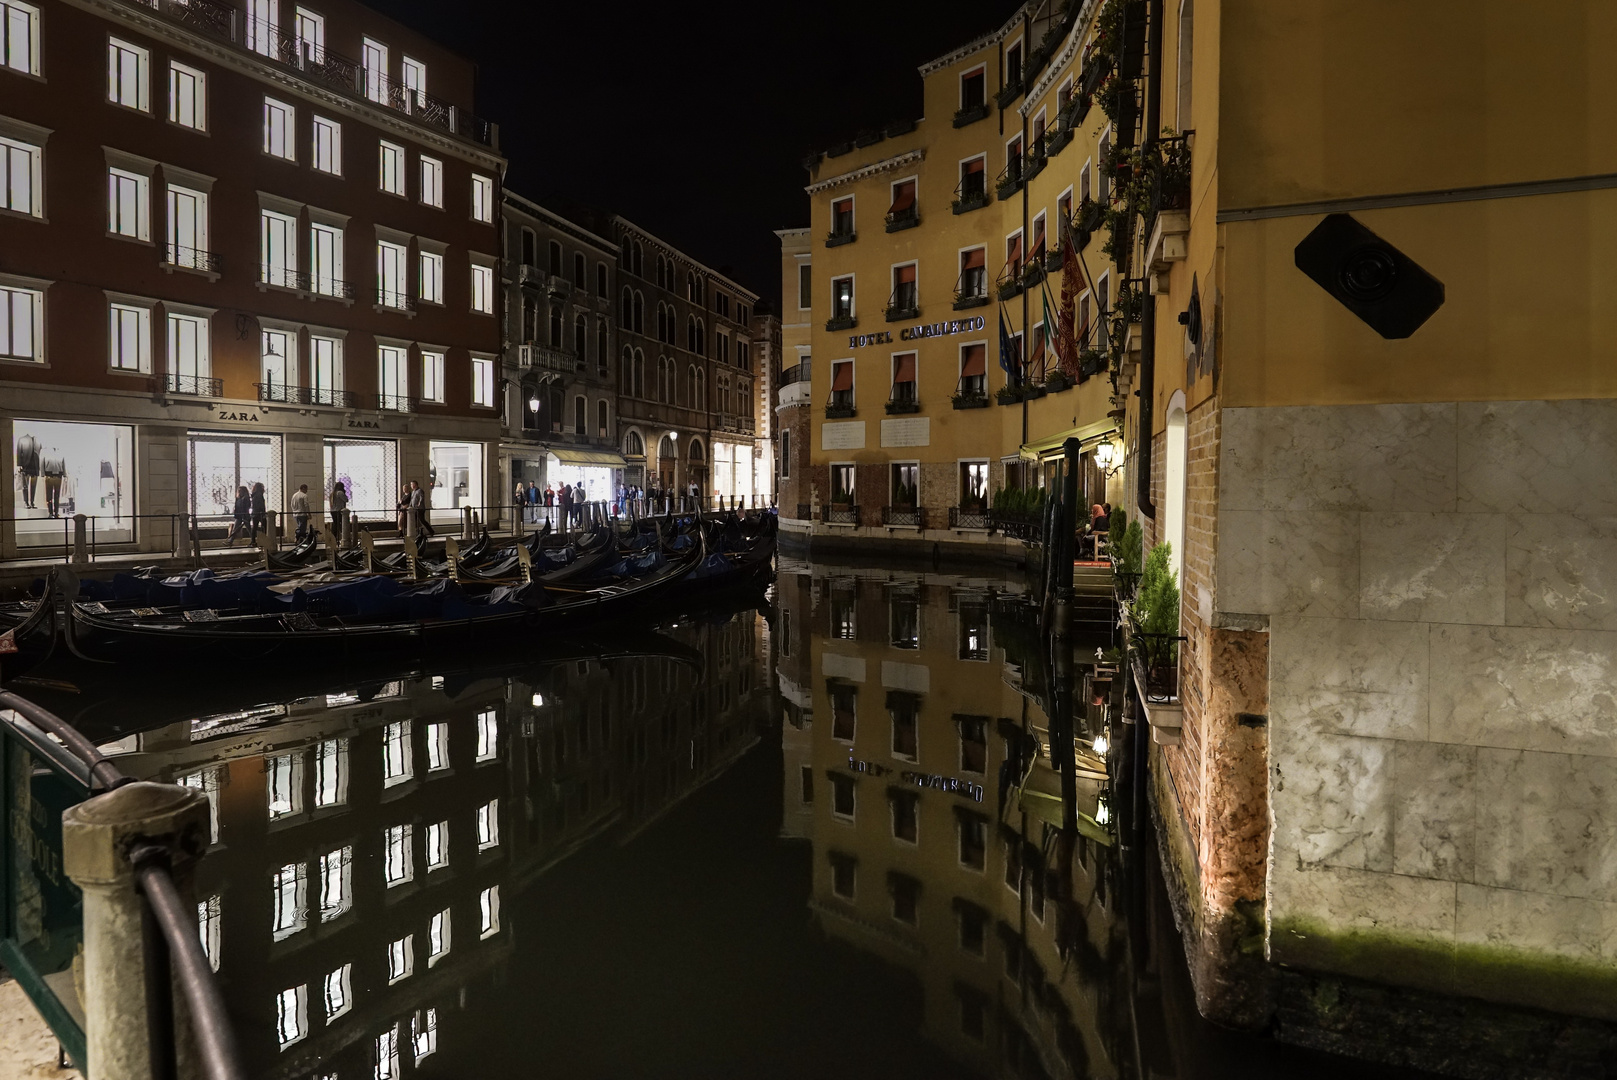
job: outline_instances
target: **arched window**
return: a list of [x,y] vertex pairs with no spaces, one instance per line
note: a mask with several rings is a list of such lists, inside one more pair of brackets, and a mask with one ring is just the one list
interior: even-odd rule
[[604,438],[608,435],[609,425],[608,421],[609,417],[607,401],[603,398],[597,402],[597,436]]
[[[587,361],[587,347],[588,327],[587,318],[581,314],[575,319],[575,329],[574,348],[580,361]],[[597,356],[601,355],[598,351]]]
[[660,460],[669,460],[676,457],[676,445],[672,437],[666,435],[659,441],[658,456]]
[[1187,447],[1186,416],[1183,391],[1176,391],[1170,399],[1167,411],[1164,459],[1165,485],[1165,504],[1163,508],[1163,530],[1159,539],[1170,543],[1170,566],[1182,585],[1183,552],[1187,477]]
[[553,240],[548,243],[548,270],[551,275],[558,276],[562,275],[563,256],[562,245],[557,241]]
[[608,269],[607,264],[603,261],[597,264],[596,273],[596,293],[598,297],[605,298],[609,297]]
[[639,241],[635,241],[633,248],[633,259],[634,263],[633,272],[640,277],[644,277],[643,260],[643,247]]
[[636,431],[631,430],[627,434],[624,441],[624,452],[626,456],[635,457],[644,456],[645,452],[644,442],[640,434]]
[[552,304],[549,310],[549,344],[553,347],[560,348],[563,344],[563,313],[560,305]]
[[585,426],[586,420],[586,400],[584,396],[580,395],[575,397],[573,413],[573,426],[574,434],[581,436],[587,434]]
[[619,388],[621,393],[633,397],[632,367],[633,363],[633,354],[631,348],[625,344],[622,351],[619,376]]
[[625,330],[633,330],[633,292],[627,285],[622,288],[621,318],[620,320]]
[[587,263],[584,254],[580,252],[574,254],[574,271],[571,281],[577,288],[585,288],[587,281]]
[[599,365],[604,369],[609,362],[607,338],[607,327],[604,318],[597,318],[595,353]]
[[694,378],[694,386],[695,390],[692,407],[701,410],[706,410],[707,406],[706,383],[705,372],[697,367]]
[[552,382],[549,386],[547,394],[548,410],[548,428],[553,433],[561,433],[563,421],[564,397],[562,389],[558,383]]
[[642,293],[636,290],[634,305],[634,326],[633,328],[636,333],[643,334],[644,330],[644,298]]
[[643,350],[635,349],[635,383],[636,391],[635,396],[642,398],[646,397],[646,365],[645,356]]
[[531,228],[523,227],[521,231],[521,256],[523,264],[531,266],[537,266],[537,238],[535,232]]
[[521,299],[522,341],[530,343],[536,342],[539,338],[538,331],[538,304],[535,299],[524,293]]
[[689,450],[689,457],[692,462],[699,462],[705,460],[703,445],[699,439],[692,439]]
[[688,315],[687,320],[686,348],[690,351],[696,351],[696,327],[694,317]]
[[696,387],[695,383],[696,375],[695,366],[687,368],[684,384],[684,400],[680,403],[694,408]]
[[695,351],[704,356],[707,356],[707,344],[704,320],[698,319],[696,325],[696,344]]
[[687,300],[694,302],[697,297],[696,281],[694,273],[688,271],[686,281]]

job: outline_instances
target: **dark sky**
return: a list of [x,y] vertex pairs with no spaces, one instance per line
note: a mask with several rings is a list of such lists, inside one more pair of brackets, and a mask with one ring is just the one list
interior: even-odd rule
[[857,130],[921,114],[921,80],[915,68],[998,25],[1018,7],[1015,0],[926,0],[921,4],[874,0],[710,0],[706,3],[547,2],[543,0],[367,0],[373,6],[479,63],[477,113],[499,123],[511,190],[537,200],[578,200],[618,212],[779,304],[778,241],[771,230],[808,224],[802,155],[850,138]]

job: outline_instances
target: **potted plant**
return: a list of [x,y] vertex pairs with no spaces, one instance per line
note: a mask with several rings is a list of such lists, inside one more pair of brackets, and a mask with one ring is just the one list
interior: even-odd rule
[[1074,385],[1073,381],[1066,371],[1059,368],[1048,376],[1045,382],[1045,389],[1050,393],[1059,393]]
[[1160,693],[1164,697],[1177,696],[1177,658],[1180,623],[1180,594],[1171,564],[1171,545],[1165,542],[1154,546],[1145,561],[1136,595],[1129,611],[1138,643],[1136,648],[1143,665],[1147,692],[1155,696]]
[[1018,388],[1007,385],[997,389],[995,394],[996,400],[1000,405],[1009,405],[1020,401],[1022,396]]

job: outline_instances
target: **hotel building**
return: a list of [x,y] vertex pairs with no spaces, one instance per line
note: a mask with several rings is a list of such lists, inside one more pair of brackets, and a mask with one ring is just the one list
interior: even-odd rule
[[97,547],[166,552],[182,548],[186,520],[227,521],[238,485],[264,484],[268,510],[284,512],[297,486],[307,483],[315,513],[340,481],[359,516],[391,516],[402,482],[418,480],[443,518],[492,502],[500,407],[499,213],[503,167],[494,127],[471,114],[473,65],[423,36],[348,0],[300,4],[250,0],[240,7],[213,0],[3,0],[0,139],[6,162],[0,224],[0,461],[10,481],[0,493],[0,555],[11,557],[62,542],[65,518],[91,516]]

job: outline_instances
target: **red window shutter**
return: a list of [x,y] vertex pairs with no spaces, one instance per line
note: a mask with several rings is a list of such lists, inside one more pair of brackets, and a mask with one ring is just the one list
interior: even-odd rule
[[913,382],[916,380],[916,355],[913,353],[902,354],[896,358],[897,366],[894,378],[895,383]]
[[907,210],[914,205],[916,193],[914,181],[908,181],[895,186],[894,199],[890,212],[896,214]]
[[962,375],[966,377],[984,375],[986,371],[986,346],[981,343],[964,347]]
[[898,284],[913,284],[916,280],[916,274],[917,268],[913,263],[896,268],[895,275],[895,279]]
[[986,248],[976,248],[964,253],[963,269],[969,270],[982,268],[986,267]]
[[1008,241],[1006,263],[1012,266],[1020,266],[1022,253],[1022,238],[1019,234]]
[[851,391],[853,387],[853,364],[849,362],[834,364],[832,391]]
[[983,158],[978,158],[966,163],[963,168],[966,174],[984,173],[985,166],[985,162]]

